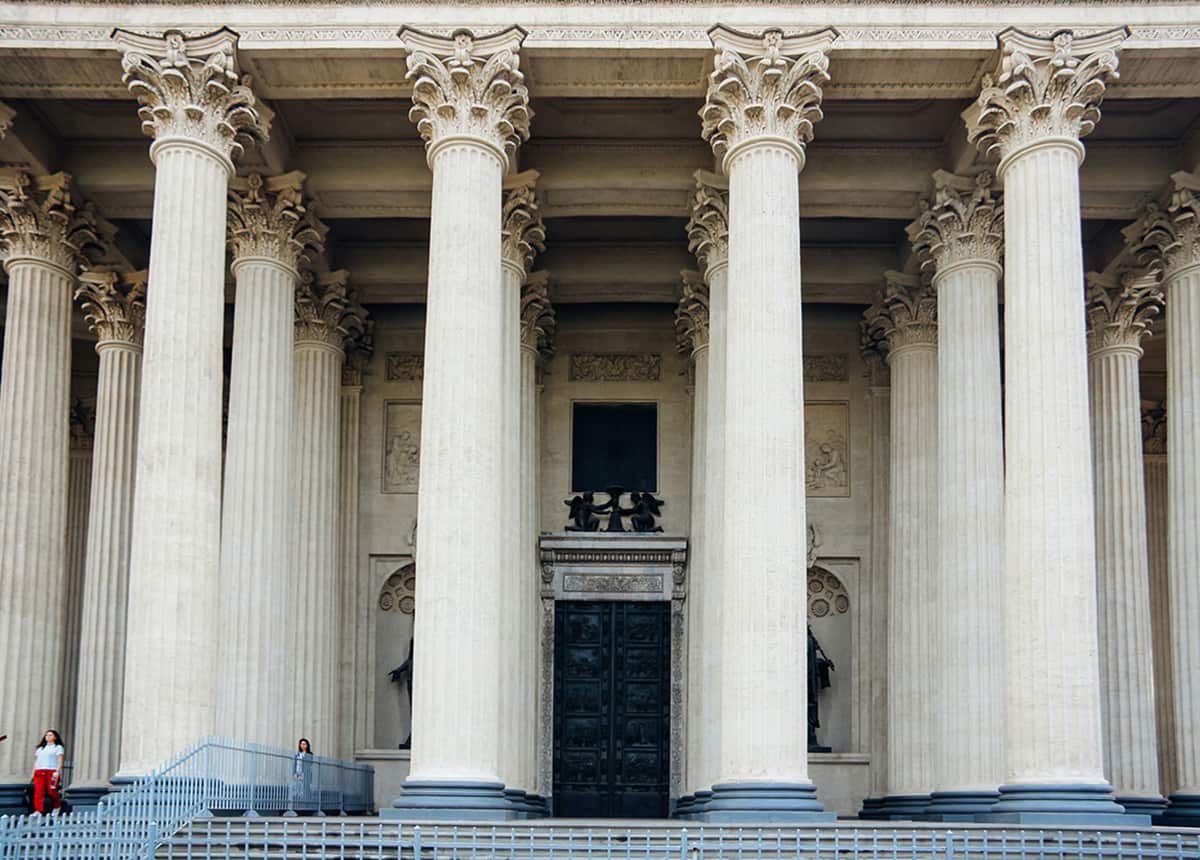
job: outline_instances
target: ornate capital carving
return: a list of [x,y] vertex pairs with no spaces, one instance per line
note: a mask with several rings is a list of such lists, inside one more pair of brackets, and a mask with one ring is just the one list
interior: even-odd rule
[[297,344],[304,342],[324,344],[340,350],[365,327],[365,309],[358,303],[348,285],[349,273],[345,270],[338,270],[320,276],[308,271],[303,274],[297,287],[296,302],[295,340]]
[[236,53],[237,33],[223,29],[190,39],[178,30],[168,30],[161,36],[145,35],[118,29],[112,35],[122,53],[123,81],[138,100],[143,133],[157,140],[151,147],[152,156],[158,143],[169,138],[186,138],[206,146],[232,169],[232,161],[241,156],[247,144],[267,139],[267,124],[260,115],[248,77],[238,73]]
[[294,271],[322,252],[327,229],[303,203],[303,184],[306,176],[298,170],[283,175],[265,178],[257,173],[230,181],[227,205],[229,237],[235,264],[240,258],[257,257],[273,259]]
[[373,353],[373,338],[374,320],[366,318],[361,329],[351,331],[345,343],[345,360],[342,373],[342,386],[361,386],[365,369]]
[[988,262],[998,267],[1002,258],[1004,233],[1003,208],[999,193],[992,190],[993,177],[990,172],[982,172],[973,177],[957,176],[941,170],[934,173],[935,195],[932,206],[922,201],[922,214],[906,228],[909,238],[925,269],[941,273],[958,264],[970,261]]
[[81,275],[75,297],[80,303],[86,322],[98,338],[97,348],[110,343],[142,348],[145,318],[145,301],[148,279],[147,270],[135,272],[86,272]]
[[1184,269],[1200,264],[1200,173],[1181,172],[1174,173],[1165,204],[1158,202],[1149,203],[1142,217],[1123,231],[1137,259],[1153,271],[1161,272],[1165,282]]
[[12,126],[16,113],[12,108],[0,101],[0,141],[6,136],[7,132]]
[[504,185],[504,197],[502,207],[502,259],[521,271],[522,278],[528,274],[536,254],[544,251],[545,231],[535,192],[536,181],[539,175],[537,171],[529,170],[506,178]]
[[860,340],[860,349],[866,368],[866,375],[871,385],[887,385],[889,380],[888,359],[888,340],[885,335],[883,327],[875,324],[882,311],[878,302],[866,310],[859,322]]
[[407,53],[407,77],[413,81],[412,106],[409,115],[425,142],[431,158],[439,143],[449,138],[471,138],[490,146],[506,166],[511,164],[519,145],[528,139],[532,114],[528,106],[529,97],[519,65],[518,51],[526,32],[514,25],[501,32],[478,38],[469,30],[459,29],[448,38],[405,27],[398,33]]
[[728,261],[728,183],[724,177],[705,171],[696,171],[694,175],[697,187],[692,197],[691,214],[687,225],[688,249],[696,256],[707,278],[715,270]]
[[1009,28],[999,35],[1001,58],[996,72],[984,76],[981,95],[965,114],[969,139],[990,155],[995,154],[1001,158],[1001,174],[1008,159],[1028,147],[1046,139],[1055,138],[1073,140],[1082,159],[1082,148],[1077,141],[1091,132],[1100,118],[1099,107],[1109,81],[1119,78],[1117,50],[1130,33],[1126,27],[1078,38],[1070,30],[1061,30],[1046,38]]
[[69,446],[72,451],[86,452],[92,450],[95,428],[95,405],[80,398],[74,398],[69,409]]
[[700,274],[694,271],[686,270],[681,273],[682,279],[681,296],[676,308],[675,321],[677,348],[682,354],[693,354],[709,345],[709,290]]
[[1167,455],[1167,421],[1165,401],[1161,401],[1151,406],[1142,408],[1142,426],[1143,448],[1144,454],[1157,455]]
[[74,275],[102,252],[98,235],[98,219],[91,204],[81,200],[72,186],[72,176],[63,172],[33,177],[21,170],[0,169],[0,255],[7,263],[18,258],[33,258],[58,267]]
[[868,312],[864,337],[872,342],[886,341],[887,359],[890,363],[897,351],[909,346],[933,346],[937,344],[936,294],[933,288],[918,277],[888,270],[885,274],[885,284],[877,302]]
[[791,147],[803,168],[805,147],[813,135],[813,125],[823,117],[821,106],[823,84],[829,80],[827,49],[838,36],[832,28],[799,35],[786,35],[775,27],[757,35],[735,31],[719,25],[709,30],[716,56],[707,91],[706,103],[700,112],[703,138],[708,141],[727,172],[729,160],[743,145],[762,138],[774,139]]
[[521,341],[524,346],[537,352],[544,362],[554,354],[553,342],[556,325],[555,313],[548,293],[549,275],[545,270],[530,274],[521,291]]
[[1088,326],[1087,333],[1089,353],[1093,354],[1108,348],[1131,348],[1141,352],[1140,341],[1148,332],[1153,319],[1163,308],[1163,293],[1154,274],[1138,274],[1128,270],[1114,276],[1091,272],[1086,275],[1086,309]]

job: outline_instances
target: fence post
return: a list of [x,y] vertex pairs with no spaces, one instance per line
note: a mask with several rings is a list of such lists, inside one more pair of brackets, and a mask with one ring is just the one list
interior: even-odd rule
[[421,829],[420,825],[414,825],[413,832],[413,860],[420,860],[421,848]]
[[686,827],[681,829],[680,836],[680,860],[688,860],[688,831]]
[[258,757],[253,749],[249,749],[248,754],[251,760],[250,765],[250,778],[249,807],[244,813],[244,817],[259,817],[256,801],[258,774]]

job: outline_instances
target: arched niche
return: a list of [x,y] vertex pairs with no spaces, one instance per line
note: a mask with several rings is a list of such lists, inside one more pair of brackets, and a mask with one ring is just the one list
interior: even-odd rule
[[808,622],[823,651],[834,664],[834,669],[830,674],[831,686],[821,691],[818,698],[820,727],[817,731],[818,743],[832,748],[832,752],[846,752],[852,749],[853,655],[851,599],[845,585],[837,575],[827,568],[814,564],[807,572],[808,606]]
[[379,749],[397,749],[409,736],[411,721],[411,708],[405,684],[392,682],[390,672],[403,664],[409,656],[413,630],[416,578],[415,564],[409,563],[394,570],[381,585],[373,611],[375,615],[375,664],[373,668],[375,691],[374,746]]

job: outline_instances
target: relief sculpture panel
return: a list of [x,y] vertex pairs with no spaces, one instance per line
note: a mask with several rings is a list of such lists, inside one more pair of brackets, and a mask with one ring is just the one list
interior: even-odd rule
[[386,401],[384,405],[384,428],[382,478],[382,493],[417,493],[420,453],[421,417],[421,403],[413,401]]
[[847,402],[829,402],[815,401],[805,403],[805,436],[806,488],[808,497],[848,497],[850,493],[849,406]]

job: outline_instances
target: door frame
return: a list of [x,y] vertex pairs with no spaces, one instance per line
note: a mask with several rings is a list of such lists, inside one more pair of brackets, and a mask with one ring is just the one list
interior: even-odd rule
[[686,727],[687,627],[686,601],[688,540],[684,537],[635,533],[567,533],[541,535],[539,539],[541,623],[540,677],[537,736],[538,752],[537,793],[553,802],[555,605],[558,600],[597,602],[670,602],[670,709],[668,801],[672,811],[683,787]]

